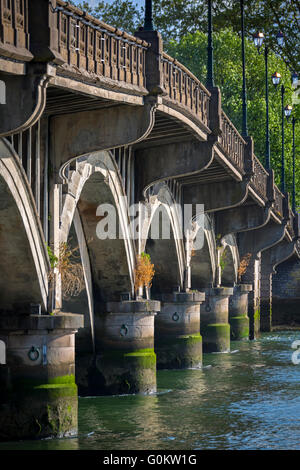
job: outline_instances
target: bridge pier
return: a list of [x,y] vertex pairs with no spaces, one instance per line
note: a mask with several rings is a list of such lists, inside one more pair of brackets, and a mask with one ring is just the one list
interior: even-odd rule
[[200,306],[205,298],[205,294],[198,292],[175,292],[171,294],[164,294],[160,296],[161,304],[161,310],[155,318],[155,350],[157,357],[157,367],[160,369],[180,369],[196,367],[201,367],[202,363],[202,338],[200,334]]
[[204,290],[206,297],[206,301],[201,306],[200,312],[201,312],[200,330],[203,340],[203,352],[226,352],[230,351],[230,335],[229,312],[229,298],[233,293],[233,288],[223,287],[217,287],[215,288],[205,288]]
[[249,339],[249,328],[248,305],[248,296],[252,289],[252,284],[242,284],[236,285],[233,289],[233,295],[229,299],[229,312],[230,334],[231,340],[238,340]]
[[97,394],[117,394],[140,393],[152,393],[156,391],[156,356],[154,350],[154,317],[160,309],[160,302],[149,300],[113,302],[107,303],[107,313],[96,318],[96,339],[97,332],[101,332],[101,351],[96,358],[96,379]]
[[77,420],[78,400],[77,387],[75,383],[75,332],[83,326],[82,315],[63,314],[54,316],[46,315],[40,315],[0,317],[0,338],[6,346],[6,365],[0,365],[0,440],[10,440],[31,438],[62,437],[75,435],[77,431]]

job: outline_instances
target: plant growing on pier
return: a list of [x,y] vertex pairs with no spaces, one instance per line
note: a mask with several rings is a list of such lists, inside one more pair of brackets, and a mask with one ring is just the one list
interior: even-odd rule
[[246,272],[251,259],[252,255],[251,253],[247,253],[241,258],[238,270],[238,279],[240,283],[242,277]]
[[150,288],[152,284],[152,280],[154,276],[155,272],[154,268],[154,264],[151,264],[151,259],[149,254],[143,252],[138,256],[135,271],[135,288],[136,294],[140,288]]
[[79,295],[84,288],[84,281],[83,270],[80,262],[76,261],[80,256],[78,253],[78,247],[70,249],[67,243],[60,243],[58,256],[55,255],[50,247],[47,247],[51,268],[49,275],[49,281],[53,282],[57,272],[60,276],[62,288],[62,293],[64,298],[68,298]]

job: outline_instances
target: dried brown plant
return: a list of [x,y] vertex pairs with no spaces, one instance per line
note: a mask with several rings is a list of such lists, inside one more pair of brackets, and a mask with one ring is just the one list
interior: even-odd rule
[[151,260],[150,255],[143,252],[138,256],[137,260],[137,264],[135,270],[135,291],[138,292],[139,288],[145,287],[150,288],[152,284],[152,280],[155,273],[154,264],[151,264]]

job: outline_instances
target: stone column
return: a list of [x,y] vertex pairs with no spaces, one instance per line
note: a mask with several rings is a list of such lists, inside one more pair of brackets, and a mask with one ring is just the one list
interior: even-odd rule
[[75,358],[74,337],[77,329],[83,327],[83,319],[82,315],[62,314],[53,316],[47,315],[40,315],[0,317],[0,339],[6,344],[6,364],[0,366],[1,391],[0,396],[0,440],[24,439],[28,438],[63,437],[77,434],[77,418],[78,400],[77,387],[75,383]]
[[260,275],[261,255],[259,252],[257,255],[252,257],[245,273],[242,278],[242,283],[252,284],[253,290],[249,292],[248,299],[248,305],[249,327],[249,338],[252,340],[259,336],[260,328]]
[[238,340],[249,339],[249,328],[248,305],[248,295],[252,290],[252,284],[241,284],[234,287],[233,291],[233,295],[229,299],[229,312],[230,334],[231,340]]
[[175,292],[171,294],[164,294],[160,296],[161,304],[161,310],[155,318],[155,350],[157,357],[157,367],[161,369],[179,369],[195,367],[201,367],[202,363],[202,338],[200,334],[200,305],[205,299],[205,294],[198,292]]
[[260,328],[262,332],[270,332],[272,328],[272,281],[273,267],[268,265],[262,264],[261,277],[260,305]]
[[98,382],[99,392],[105,394],[150,393],[156,392],[156,356],[154,350],[154,317],[160,309],[160,302],[151,300],[112,302],[107,303],[107,313],[97,318],[97,331],[101,333],[100,347],[101,353],[97,354],[96,369],[99,376]]
[[228,321],[229,319],[229,296],[233,295],[233,288],[223,287],[218,287],[216,288],[208,288],[204,289],[206,300],[201,306],[200,312],[201,312],[200,330],[203,340],[203,352],[225,352],[230,351],[230,326]]

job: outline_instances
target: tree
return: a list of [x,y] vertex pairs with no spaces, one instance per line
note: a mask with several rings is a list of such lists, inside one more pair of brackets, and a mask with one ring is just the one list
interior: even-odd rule
[[[297,70],[299,66],[299,31],[300,3],[296,0],[244,0],[245,20],[245,27],[246,33],[250,37],[258,30],[264,31],[272,50],[280,54],[292,70]],[[160,31],[166,43],[172,40],[177,40],[189,33],[193,33],[197,31],[207,32],[207,2],[202,0],[153,0],[154,11],[153,15],[155,27]],[[143,8],[139,8],[138,4],[131,1],[114,0],[109,4],[104,1],[99,1],[98,6],[94,8],[90,7],[87,1],[74,0],[74,3],[110,24],[122,28],[133,34],[142,23]],[[213,3],[213,26],[215,31],[220,31],[225,28],[230,27],[239,34],[241,29],[240,12],[240,2],[236,0],[218,0]],[[277,46],[276,36],[280,29],[285,35],[285,43],[282,49]]]
[[[241,133],[242,113],[242,77],[241,38],[229,28],[213,34],[214,48],[214,59],[215,83],[220,87],[222,95],[222,107],[237,128]],[[265,122],[266,118],[265,103],[265,70],[263,54],[259,55],[251,41],[246,40],[246,48],[247,68],[246,72],[248,107],[248,122],[249,134],[254,138],[255,152],[256,156],[264,163],[265,157]],[[189,33],[178,41],[173,40],[169,42],[168,53],[180,61],[204,83],[206,78],[207,35],[199,31],[195,33]],[[276,90],[269,77],[269,101],[271,164],[275,172],[276,182],[280,185],[281,159],[281,100],[280,87]],[[280,72],[286,88],[285,99],[285,104],[292,104],[292,92],[290,82],[290,73],[284,61],[276,53],[270,52],[269,57],[269,67],[270,75],[276,71]],[[292,179],[292,126],[285,122],[285,152],[287,173],[286,177],[287,189],[291,191]],[[300,108],[295,104],[294,111],[299,127],[300,117]],[[296,183],[300,186],[300,168],[297,168]],[[300,136],[296,135],[296,145],[300,144]],[[300,205],[300,195],[299,193],[298,205]]]

